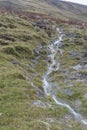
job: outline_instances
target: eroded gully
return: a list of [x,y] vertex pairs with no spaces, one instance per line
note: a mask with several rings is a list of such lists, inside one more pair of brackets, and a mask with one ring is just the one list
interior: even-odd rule
[[61,106],[67,108],[70,112],[75,118],[75,119],[84,124],[87,125],[87,120],[83,118],[83,116],[75,111],[69,104],[65,103],[64,103],[59,100],[58,99],[56,95],[56,93],[54,93],[52,88],[54,87],[52,86],[51,85],[48,80],[50,78],[50,74],[53,72],[57,72],[59,70],[60,66],[60,62],[57,60],[55,58],[58,52],[62,54],[63,54],[61,49],[59,47],[61,43],[61,42],[63,39],[64,33],[63,35],[58,27],[57,30],[57,31],[59,35],[59,38],[53,43],[48,46],[48,47],[50,54],[49,53],[48,58],[50,58],[50,61],[47,66],[47,70],[43,77],[43,81],[42,79],[43,84],[44,92],[46,96],[51,96],[54,101],[56,104]]

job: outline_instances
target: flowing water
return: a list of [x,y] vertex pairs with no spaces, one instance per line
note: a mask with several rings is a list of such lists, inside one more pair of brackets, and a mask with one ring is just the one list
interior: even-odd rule
[[87,120],[83,118],[81,114],[77,113],[71,106],[65,103],[63,103],[59,100],[58,100],[56,95],[53,91],[52,93],[53,89],[52,91],[52,86],[50,84],[48,80],[50,78],[50,74],[55,71],[55,72],[59,70],[60,64],[61,63],[57,60],[55,58],[58,52],[61,52],[59,53],[63,54],[62,50],[58,47],[60,46],[62,40],[63,40],[64,33],[63,35],[58,27],[57,30],[57,31],[59,35],[59,38],[53,43],[48,46],[48,48],[50,52],[49,56],[48,54],[48,59],[49,57],[51,62],[49,63],[48,64],[47,72],[44,74],[43,79],[43,85],[44,91],[46,96],[51,96],[54,101],[56,104],[66,108],[71,112],[69,113],[73,113],[72,114],[75,118],[76,119],[86,125],[87,125]]

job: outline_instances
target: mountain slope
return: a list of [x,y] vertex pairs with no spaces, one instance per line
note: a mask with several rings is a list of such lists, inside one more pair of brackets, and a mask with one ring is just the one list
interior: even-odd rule
[[[72,18],[73,20],[73,18],[81,20],[79,19],[82,19],[83,16],[85,20],[86,18],[87,20],[87,14],[86,16],[87,12],[87,6],[81,5],[82,4],[77,4],[69,2],[66,2],[58,0],[53,0],[55,1],[51,0],[45,0],[45,2],[52,6],[52,8],[57,8],[58,10],[61,14],[62,15],[64,16],[65,14],[65,17]],[[44,2],[44,0],[39,0],[43,2]]]
[[[2,8],[4,6],[6,8],[5,6],[10,6],[9,10],[11,8],[16,11],[22,9],[24,11],[32,12],[37,13],[35,12],[39,13],[39,12],[43,14],[48,14],[50,16],[57,17],[55,18],[68,19],[75,19],[83,21],[85,21],[86,23],[87,19],[87,6],[82,5],[78,4],[70,3],[72,2],[67,2],[56,0],[52,1],[54,0],[25,0],[27,1],[22,0],[18,0],[14,1],[10,0],[7,1],[3,0],[4,1],[0,0],[0,8]],[[12,4],[13,2],[13,6]]]
[[[87,119],[87,32],[86,17],[84,14],[82,17],[82,12],[86,12],[86,7],[84,6],[65,2],[50,0],[0,0],[0,130],[87,130],[87,126],[81,121]],[[53,95],[60,102],[65,105],[60,105],[53,100]],[[72,114],[72,110],[81,115],[81,116],[76,117]],[[50,93],[52,94],[47,94],[46,92]],[[81,14],[79,13],[81,10]]]

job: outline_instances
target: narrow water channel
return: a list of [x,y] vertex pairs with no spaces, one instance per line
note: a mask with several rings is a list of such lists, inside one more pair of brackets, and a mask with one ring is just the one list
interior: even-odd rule
[[59,35],[59,38],[53,43],[48,46],[48,47],[50,54],[49,53],[48,58],[50,58],[50,61],[47,66],[47,70],[44,75],[43,77],[43,81],[41,82],[43,82],[43,86],[44,90],[46,96],[51,96],[54,101],[56,104],[61,106],[67,108],[70,112],[75,118],[77,120],[81,122],[86,125],[87,125],[87,120],[83,118],[81,114],[77,113],[69,104],[63,103],[60,101],[58,99],[56,95],[56,93],[55,95],[52,91],[52,87],[49,82],[48,79],[50,78],[50,74],[55,71],[56,73],[60,68],[60,63],[57,59],[57,62],[55,58],[58,52],[61,53],[62,53],[62,51],[59,47],[61,43],[61,42],[63,39],[64,33],[63,35],[58,27],[57,30],[57,31]]

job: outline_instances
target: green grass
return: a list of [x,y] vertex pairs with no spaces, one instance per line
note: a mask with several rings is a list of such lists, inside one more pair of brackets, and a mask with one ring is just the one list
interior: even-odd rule
[[[87,69],[85,69],[77,70],[77,71],[73,69],[73,66],[78,65],[78,64],[83,65],[83,60],[84,62],[86,57],[82,56],[84,57],[81,58],[82,53],[85,53],[85,49],[87,46],[86,40],[85,40],[84,36],[86,36],[86,32],[87,30],[86,28],[84,29],[77,28],[73,26],[67,26],[69,27],[65,26],[65,28],[63,25],[63,30],[66,36],[66,34],[72,34],[77,36],[77,38],[72,37],[68,38],[65,37],[64,40],[64,47],[61,48],[64,50],[64,54],[62,57],[60,54],[60,63],[61,63],[59,72],[57,73],[52,74],[54,75],[53,81],[56,82],[54,81],[58,82],[59,86],[61,86],[61,89],[65,90],[69,89],[68,90],[72,91],[72,95],[67,94],[60,90],[58,93],[58,97],[62,99],[69,104],[79,112],[82,113],[83,116],[87,118],[86,114],[87,112],[85,108],[86,104],[87,106],[86,99],[85,97],[84,99],[84,95],[87,91],[86,78],[80,78],[86,81],[81,82],[83,81],[78,81],[75,79],[71,79],[69,78],[75,74],[77,74],[86,75],[87,73]],[[76,99],[77,100],[79,99],[81,101],[82,105],[81,104],[81,108],[79,111],[79,108],[76,108],[75,103]],[[72,51],[76,52],[79,54],[76,56],[71,56],[70,52]],[[64,75],[63,70],[66,70],[67,74],[65,74]],[[72,84],[73,85],[72,87],[68,86]],[[82,38],[78,38],[79,35]],[[79,79],[79,77],[76,78]],[[56,81],[55,79],[56,77]]]
[[[66,120],[65,116],[70,114],[70,113],[67,109],[60,106],[57,106],[54,102],[51,97],[44,97],[46,96],[40,97],[38,94],[36,90],[32,85],[31,82],[33,82],[38,89],[42,92],[44,91],[42,85],[42,77],[44,73],[47,69],[47,58],[48,52],[46,48],[52,38],[48,37],[47,33],[42,29],[36,30],[38,29],[33,27],[31,22],[28,21],[21,18],[10,16],[12,15],[5,15],[1,16],[0,14],[0,20],[3,25],[0,29],[0,84],[0,113],[3,113],[0,117],[0,130],[43,130],[47,130],[46,126],[42,121],[48,122],[51,126],[50,127],[51,130],[68,130],[66,129],[73,130],[83,130],[84,127],[80,124],[72,119],[67,121],[67,123],[62,119]],[[78,59],[74,59],[74,60],[69,57],[69,52],[71,49],[76,50],[79,52],[83,52],[83,46],[85,47],[86,43],[84,42],[82,47],[80,43],[78,46],[74,43],[69,41],[70,39],[65,40],[65,45],[67,45],[63,48],[64,50],[64,56],[60,56],[61,67],[58,73],[54,73],[50,76],[54,76],[54,78],[53,82],[57,82],[60,86],[61,84],[62,89],[66,89],[68,83],[64,84],[63,80],[67,77],[63,75],[62,70],[63,69],[68,67],[68,68],[71,74],[72,70],[71,66],[72,66],[78,63]],[[58,97],[64,99],[73,106],[75,105],[73,101],[79,97],[82,102],[83,107],[80,111],[84,116],[87,112],[86,107],[86,99],[83,98],[83,95],[87,89],[85,85],[83,84],[78,83],[74,83],[74,88],[70,89],[75,93],[71,96],[69,96],[62,93],[57,93]],[[51,105],[52,107],[51,108],[48,104],[46,108],[41,108],[43,107],[33,105],[33,101],[38,101],[36,100],[41,100],[44,104],[46,103]],[[36,51],[39,45],[42,45],[43,47],[38,54]],[[70,31],[71,30],[71,26],[67,28],[64,25],[65,33]],[[50,118],[55,119],[58,121],[50,123],[47,119]],[[85,31],[82,30],[82,32],[80,32],[82,37],[84,31],[84,37],[86,37]],[[72,127],[70,129],[68,125],[69,123]],[[74,30],[74,26],[72,26],[72,31]],[[82,93],[82,86],[84,91]],[[75,81],[71,81],[72,84]],[[39,59],[38,58],[37,60],[38,56],[40,56]],[[12,40],[15,39],[14,41]]]
[[[31,66],[31,60],[35,60],[35,56],[34,52],[37,46],[39,46],[40,42],[44,45],[48,44],[48,40],[49,38],[46,33],[42,30],[38,30],[40,31],[38,33],[36,29],[34,29],[31,23],[17,17],[13,17],[9,15],[10,16],[0,16],[0,21],[3,22],[3,27],[0,28],[0,46],[1,44],[0,49],[0,111],[2,114],[2,116],[0,118],[0,130],[8,129],[6,130],[15,129],[28,129],[29,127],[29,121],[37,117],[39,111],[41,112],[42,110],[37,109],[35,113],[36,113],[36,116],[34,113],[34,111],[31,106],[30,101],[38,99],[38,97],[35,90],[34,89],[31,85],[31,82],[26,80],[26,75],[30,75],[32,82],[34,79],[33,75],[35,71],[39,72],[38,71],[37,69],[36,71],[37,66],[34,70]],[[35,79],[35,83],[38,83],[39,85],[38,77]],[[39,62],[43,62],[41,58]],[[13,63],[14,60],[17,63]],[[35,115],[35,116],[33,118],[33,115]],[[15,39],[15,41],[12,40]],[[29,116],[30,113],[30,118]],[[9,26],[10,24],[10,28]]]

